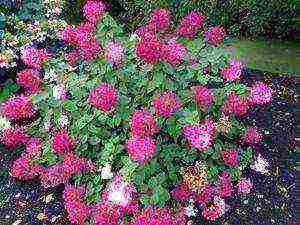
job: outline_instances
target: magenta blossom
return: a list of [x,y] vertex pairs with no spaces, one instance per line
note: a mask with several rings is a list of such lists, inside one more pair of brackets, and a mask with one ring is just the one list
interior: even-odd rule
[[139,162],[141,164],[145,163],[147,161],[154,155],[156,146],[154,140],[150,137],[138,137],[134,136],[136,137],[132,137],[127,141],[126,146],[127,152],[131,158],[135,161]]
[[171,116],[174,112],[178,111],[181,106],[181,102],[179,98],[176,95],[176,94],[171,91],[165,91],[167,92],[160,93],[153,97],[152,104],[158,114],[162,116],[167,118]]
[[97,22],[104,13],[106,9],[105,5],[102,1],[88,0],[83,7],[83,16],[90,22],[94,24]]
[[139,42],[137,43],[136,48],[136,55],[140,58],[144,60],[146,62],[150,64],[154,64],[157,63],[160,58],[161,52],[161,44],[157,38],[155,36],[148,33],[141,37]]
[[204,22],[205,18],[202,14],[196,11],[192,11],[183,18],[182,19],[177,28],[177,31],[178,35],[187,37],[192,38],[196,35],[197,31],[201,28]]
[[115,42],[111,41],[107,43],[106,50],[105,57],[108,62],[110,62],[110,64],[118,68],[119,67],[120,67],[123,61],[124,53],[124,49],[121,43],[119,42]]
[[238,165],[239,161],[239,151],[237,149],[231,148],[233,149],[224,149],[220,152],[221,158],[226,165],[234,166]]
[[40,69],[42,65],[43,62],[50,57],[50,54],[44,49],[39,49],[31,47],[26,47],[28,48],[24,48],[21,52],[21,58],[23,62],[27,65],[32,67],[36,69]]
[[237,186],[238,192],[238,193],[244,196],[248,195],[249,193],[250,195],[251,190],[253,186],[253,185],[250,179],[242,178],[241,177]]
[[243,136],[242,139],[245,143],[250,144],[256,144],[260,143],[262,139],[262,135],[258,128],[255,126],[249,126],[245,131]]
[[161,55],[162,59],[166,61],[173,66],[177,66],[181,61],[185,55],[186,54],[186,50],[184,46],[175,40],[173,39],[171,39],[161,46]]
[[171,212],[169,208],[161,208],[147,207],[139,214],[135,216],[132,220],[130,224],[133,225],[173,225],[173,218]]
[[226,80],[229,81],[234,81],[240,78],[240,77],[242,73],[242,69],[244,68],[244,64],[240,61],[236,60],[231,60],[229,64],[220,71],[221,76]]
[[158,8],[153,10],[150,15],[150,19],[149,23],[154,25],[157,31],[165,29],[169,27],[170,21],[170,12],[166,9],[162,8]]
[[248,98],[248,99],[251,104],[255,104],[262,105],[269,103],[272,99],[273,90],[272,89],[269,85],[263,82],[259,81],[260,82],[256,82],[250,89],[250,92]]
[[204,36],[207,42],[212,45],[218,45],[223,42],[224,37],[225,35],[225,31],[222,27],[218,26],[213,26],[215,27],[210,27],[209,29],[204,32]]
[[89,95],[89,101],[93,106],[98,108],[99,109],[104,112],[108,112],[112,110],[116,105],[117,104],[118,96],[117,92],[115,88],[109,84],[105,83],[101,83],[91,90],[90,94]]
[[17,74],[17,84],[24,88],[25,91],[29,93],[34,93],[39,91],[41,87],[41,79],[39,74],[37,70],[30,69],[26,69],[21,71]]
[[0,137],[0,141],[8,148],[12,149],[17,147],[17,146],[26,144],[26,141],[27,143],[29,137],[28,136],[25,132],[20,129],[14,128],[8,128],[3,131]]
[[213,142],[214,126],[213,122],[211,119],[207,119],[202,123],[195,123],[186,125],[183,129],[183,133],[185,137],[188,141],[191,146],[199,150],[203,150],[206,149],[211,146],[212,142]]
[[71,153],[75,147],[75,139],[69,135],[67,130],[66,129],[62,129],[62,130],[57,131],[53,136],[51,140],[51,145],[54,152],[58,154],[62,154]]
[[246,98],[242,97],[239,97],[235,92],[231,92],[227,94],[227,99],[223,104],[222,108],[222,112],[227,115],[232,114],[233,114],[236,116],[242,116],[246,114],[248,112],[249,108],[249,104]]
[[212,90],[209,89],[203,86],[195,86],[191,88],[193,92],[195,100],[198,106],[203,110],[205,110],[213,103],[214,99],[213,93]]

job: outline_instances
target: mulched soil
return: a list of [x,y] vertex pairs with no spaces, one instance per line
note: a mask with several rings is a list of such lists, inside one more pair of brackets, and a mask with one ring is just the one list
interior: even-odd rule
[[[255,124],[264,131],[264,140],[263,144],[256,146],[255,151],[260,153],[271,163],[270,173],[266,175],[261,175],[249,169],[245,171],[244,176],[250,177],[254,184],[253,193],[251,196],[243,198],[236,196],[226,201],[230,207],[228,212],[219,220],[215,222],[208,222],[203,220],[199,217],[195,218],[195,225],[215,224],[230,225],[291,225],[296,224],[295,202],[296,194],[295,182],[296,180],[296,173],[293,169],[296,161],[295,150],[295,116],[292,109],[295,105],[296,79],[289,76],[282,76],[263,73],[259,71],[245,70],[242,80],[245,84],[249,85],[256,80],[265,80],[270,83],[276,91],[275,97],[269,106],[262,108],[255,108],[253,112],[243,119],[246,124]],[[65,220],[65,211],[62,204],[61,197],[63,186],[51,189],[44,189],[39,185],[38,181],[22,182],[8,177],[8,169],[13,160],[22,152],[22,148],[12,152],[0,147],[0,225],[66,225],[70,224]]]

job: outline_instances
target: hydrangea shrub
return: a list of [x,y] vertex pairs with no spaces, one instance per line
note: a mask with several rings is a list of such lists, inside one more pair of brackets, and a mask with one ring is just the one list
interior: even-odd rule
[[[57,30],[57,38],[64,40],[68,48],[62,48],[54,54],[49,54],[47,49],[27,48],[22,59],[28,68],[20,73],[18,79],[24,93],[9,98],[1,104],[1,113],[13,126],[1,131],[1,140],[9,149],[23,144],[27,149],[11,167],[11,176],[24,180],[39,178],[43,186],[48,187],[65,184],[63,198],[69,221],[74,224],[83,224],[88,220],[97,225],[106,224],[156,224],[185,224],[196,215],[210,221],[223,216],[230,207],[226,200],[234,195],[246,196],[251,194],[251,178],[243,177],[243,170],[249,167],[256,154],[251,148],[262,140],[262,134],[255,126],[247,127],[240,121],[254,105],[264,106],[272,99],[272,89],[267,83],[257,82],[251,88],[239,83],[244,65],[236,59],[231,59],[221,43],[225,34],[221,27],[204,28],[205,17],[201,13],[194,11],[183,17],[177,26],[171,24],[172,13],[163,8],[154,10],[150,15],[148,22],[129,35],[105,11],[105,5],[98,1],[88,0],[83,7],[84,21],[77,25],[67,25]],[[202,205],[199,212],[193,209],[196,203]],[[39,76],[40,69],[44,71],[44,76]]]

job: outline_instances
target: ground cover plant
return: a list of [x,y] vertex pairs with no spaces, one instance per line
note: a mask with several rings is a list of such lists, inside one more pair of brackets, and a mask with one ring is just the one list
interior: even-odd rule
[[[73,224],[187,224],[191,221],[217,221],[231,210],[230,198],[236,197],[246,201],[253,194],[253,181],[247,172],[250,168],[263,176],[268,172],[269,164],[258,149],[264,135],[256,124],[246,122],[246,115],[254,109],[266,108],[276,93],[272,85],[262,80],[240,83],[245,65],[241,60],[231,58],[222,45],[227,33],[221,26],[204,26],[206,18],[199,11],[193,11],[182,17],[178,24],[172,23],[172,15],[166,8],[158,8],[152,11],[143,25],[129,35],[109,14],[106,3],[88,0],[81,9],[83,20],[75,25],[60,23],[46,34],[52,34],[50,40],[30,41],[20,49],[20,56],[23,67],[17,72],[16,82],[19,88],[7,88],[1,107],[1,141],[7,150],[22,149],[9,169],[10,176],[22,181],[39,180],[43,188],[63,187],[63,202],[68,220]],[[51,39],[58,40],[53,48]]]

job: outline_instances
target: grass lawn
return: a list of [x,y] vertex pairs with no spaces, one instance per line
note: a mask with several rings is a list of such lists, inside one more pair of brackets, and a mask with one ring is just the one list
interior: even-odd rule
[[269,43],[262,39],[254,40],[246,40],[235,40],[230,44],[230,48],[232,53],[235,57],[244,58],[246,61],[249,68],[262,70],[264,71],[268,71],[272,73],[288,73],[300,76],[300,41],[299,43],[288,41],[273,40],[271,43]]

